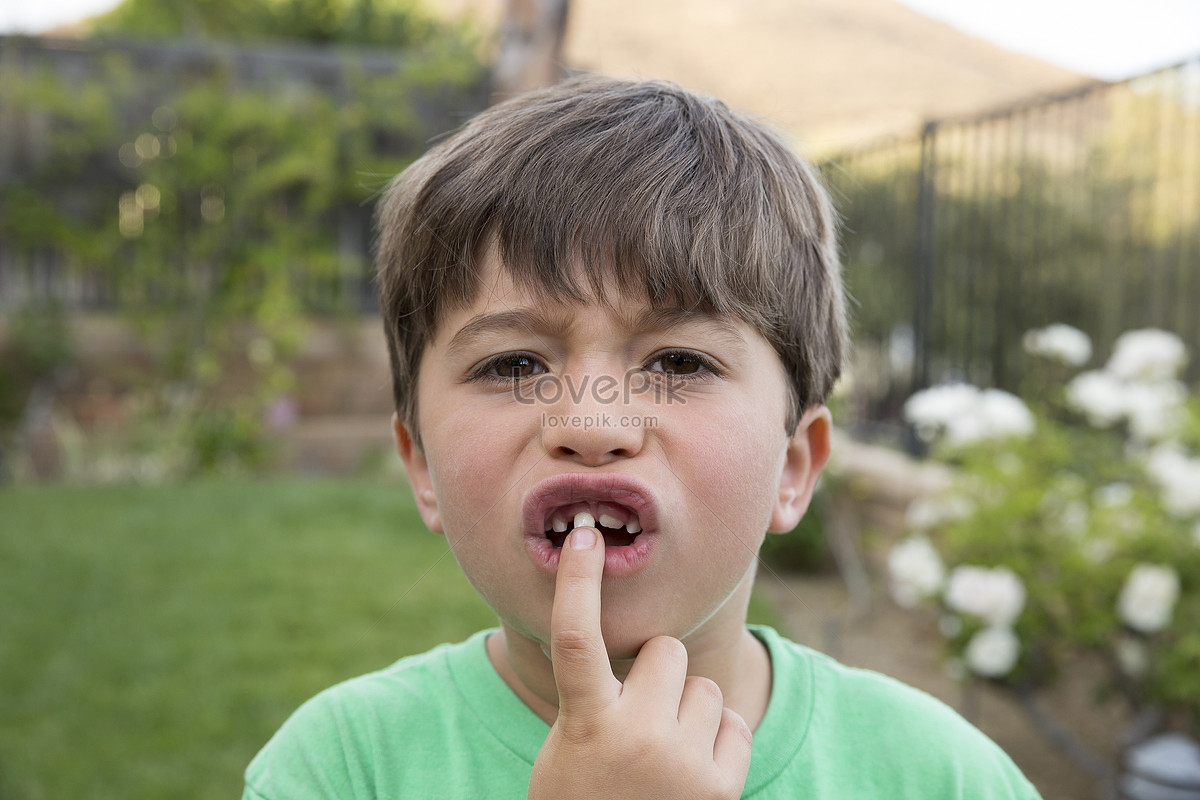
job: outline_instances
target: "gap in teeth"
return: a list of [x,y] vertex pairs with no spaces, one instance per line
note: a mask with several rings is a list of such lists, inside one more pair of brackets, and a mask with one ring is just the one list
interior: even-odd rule
[[642,532],[640,521],[637,516],[631,509],[627,509],[629,516],[629,522],[622,522],[620,517],[608,512],[597,509],[595,513],[590,509],[585,508],[576,512],[573,518],[566,517],[568,507],[556,511],[551,517],[545,527],[545,532],[564,533],[572,528],[583,527],[597,527],[597,523],[601,526],[614,530],[624,529],[628,533],[632,535]]

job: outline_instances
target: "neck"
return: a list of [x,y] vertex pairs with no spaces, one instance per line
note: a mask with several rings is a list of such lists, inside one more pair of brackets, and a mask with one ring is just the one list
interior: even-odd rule
[[[731,597],[724,610],[682,640],[688,651],[688,675],[707,677],[720,687],[726,706],[740,714],[753,731],[761,721],[770,699],[772,677],[770,659],[765,647],[744,627],[745,608],[749,595],[749,582],[743,599]],[[503,680],[534,713],[548,724],[553,725],[557,717],[558,701],[552,663],[548,656],[548,645],[515,631],[502,622],[500,632],[488,638],[487,649],[490,660]],[[618,659],[610,662],[615,676],[624,682],[634,659]]]

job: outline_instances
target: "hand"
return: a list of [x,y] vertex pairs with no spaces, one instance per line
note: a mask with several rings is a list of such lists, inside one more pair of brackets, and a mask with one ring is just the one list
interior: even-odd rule
[[576,528],[561,549],[551,623],[551,655],[559,700],[559,714],[536,760],[528,797],[540,800],[584,800],[588,798],[656,798],[738,798],[743,790],[750,762],[752,735],[746,723],[736,712],[724,707],[720,688],[710,679],[687,675],[687,652],[680,640],[662,635],[644,643],[623,685],[613,674],[600,629],[601,583],[604,561],[604,539],[592,528]]

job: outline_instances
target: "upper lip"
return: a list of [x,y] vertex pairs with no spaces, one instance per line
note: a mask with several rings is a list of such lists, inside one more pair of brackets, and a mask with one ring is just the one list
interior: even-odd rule
[[619,473],[606,472],[602,473],[569,473],[552,476],[540,482],[529,491],[523,505],[524,535],[542,537],[545,533],[549,513],[555,508],[583,501],[616,503],[627,507],[636,513],[643,532],[657,532],[658,507],[652,491],[644,482],[630,476]]

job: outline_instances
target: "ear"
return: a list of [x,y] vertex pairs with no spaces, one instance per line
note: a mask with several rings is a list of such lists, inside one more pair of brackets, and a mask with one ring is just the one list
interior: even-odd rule
[[444,533],[427,461],[422,449],[415,442],[406,427],[395,412],[392,419],[393,432],[398,452],[405,466],[410,484],[413,490],[419,512],[426,525],[435,533]]
[[767,532],[785,533],[794,529],[806,511],[811,501],[816,482],[830,455],[831,449],[832,419],[829,410],[821,405],[808,409],[800,421],[795,433],[789,440],[775,505]]

